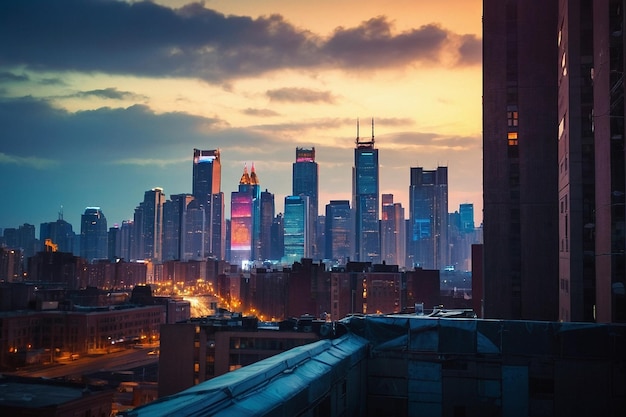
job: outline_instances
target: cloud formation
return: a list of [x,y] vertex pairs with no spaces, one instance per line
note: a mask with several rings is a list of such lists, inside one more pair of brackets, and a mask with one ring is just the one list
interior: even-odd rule
[[321,91],[304,88],[281,88],[279,89],[269,90],[265,93],[270,99],[271,101],[288,102],[322,103],[331,104],[336,102],[335,96],[329,91]]
[[433,24],[396,34],[392,23],[384,16],[375,17],[352,28],[337,28],[330,37],[325,38],[295,26],[277,14],[256,18],[220,14],[196,2],[176,10],[152,3],[91,0],[8,0],[0,3],[0,63],[40,70],[65,70],[136,75],[140,76],[197,78],[216,83],[288,68],[311,70],[326,68],[339,68],[345,71],[376,70],[423,62],[445,65],[479,65],[479,40],[473,35],[457,34]]

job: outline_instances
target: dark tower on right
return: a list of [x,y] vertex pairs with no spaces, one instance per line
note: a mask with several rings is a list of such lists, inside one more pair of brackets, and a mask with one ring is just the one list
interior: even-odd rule
[[485,318],[543,320],[558,320],[558,235],[558,119],[557,56],[558,0],[483,0],[483,186],[484,208],[484,287],[483,301]]

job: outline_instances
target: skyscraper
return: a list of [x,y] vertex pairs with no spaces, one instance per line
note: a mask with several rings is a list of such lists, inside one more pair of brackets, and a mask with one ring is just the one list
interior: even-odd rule
[[59,217],[55,222],[41,223],[39,231],[40,235],[39,239],[40,243],[44,243],[47,239],[51,239],[53,243],[57,245],[59,252],[74,253],[74,243],[78,240],[71,224],[63,219],[63,213],[59,212]]
[[448,190],[447,167],[439,167],[435,170],[425,170],[421,167],[411,167],[410,172],[409,203],[409,227],[407,239],[407,267],[420,267],[424,269],[435,269],[440,270],[446,267],[449,262],[448,251]]
[[219,150],[204,150],[194,149],[193,164],[193,170],[192,193],[194,197],[203,206],[206,218],[205,223],[204,248],[189,248],[189,252],[197,253],[201,250],[203,251],[202,256],[212,255],[218,259],[224,259],[225,225],[224,220],[224,196],[221,190],[221,159]]
[[403,267],[405,265],[406,251],[406,247],[404,210],[400,203],[394,203],[393,194],[382,194],[381,220],[380,224],[381,238],[381,261],[390,265],[398,265]]
[[311,257],[321,257],[316,248],[316,228],[315,224],[318,216],[318,196],[319,192],[318,173],[318,165],[315,161],[315,148],[297,148],[296,150],[296,160],[293,164],[292,169],[292,195],[297,196],[301,195],[309,197],[309,224],[308,228],[310,232],[308,238],[308,244],[311,249]]
[[[231,239],[230,260],[231,264],[242,265],[244,262],[253,260],[254,248],[257,242],[254,239],[255,231],[256,204],[260,210],[260,192],[257,199],[255,194],[260,191],[257,177],[253,169],[252,174],[249,174],[246,166],[239,183],[238,192],[231,192]],[[260,223],[257,216],[256,223]]]
[[357,121],[357,130],[356,145],[354,153],[353,182],[353,204],[355,226],[354,231],[354,246],[356,261],[376,263],[380,261],[379,214],[379,173],[378,150],[374,146],[374,122],[372,119],[372,137],[368,140],[362,140],[359,136],[359,126]]
[[484,0],[483,5],[483,184],[484,206],[484,311],[487,318],[554,320],[558,319],[558,167],[557,68],[558,2],[554,0]]
[[[593,231],[595,235],[596,287],[596,321],[601,322],[626,322],[626,202],[625,143],[624,67],[625,45],[625,14],[626,2],[622,0],[595,0],[593,4],[593,29],[594,33],[593,72],[593,95],[594,99],[593,118],[595,165],[595,221]],[[590,224],[584,224],[582,228],[586,234],[590,232]],[[569,200],[574,204],[574,195]],[[581,115],[586,115],[584,107]]]
[[[195,198],[190,194],[178,194],[171,195],[169,200],[164,203],[163,208],[163,261],[174,260],[185,260],[185,239],[187,206]],[[202,221],[201,225],[205,224]]]
[[347,200],[332,200],[326,205],[325,218],[325,232],[326,242],[325,246],[326,250],[325,258],[337,263],[344,265],[348,262],[353,251],[352,244],[353,233],[352,228],[352,220],[350,202]]
[[144,256],[143,259],[150,260],[155,263],[160,263],[162,259],[163,218],[163,206],[165,202],[165,196],[162,188],[157,188],[144,192],[143,211],[143,229],[142,227],[144,245],[143,243]]
[[107,259],[108,242],[107,233],[108,232],[106,219],[100,207],[87,207],[81,217],[81,229],[80,256],[89,262],[92,262],[97,259]]
[[274,221],[275,213],[275,204],[274,195],[266,190],[261,193],[261,200],[260,209],[261,213],[260,220],[261,225],[260,230],[260,259],[265,260],[272,259],[272,225]]
[[286,196],[284,202],[284,256],[283,260],[288,263],[299,262],[302,258],[306,258],[310,257],[310,250],[308,237],[309,231],[309,201],[308,196],[302,195],[297,196]]

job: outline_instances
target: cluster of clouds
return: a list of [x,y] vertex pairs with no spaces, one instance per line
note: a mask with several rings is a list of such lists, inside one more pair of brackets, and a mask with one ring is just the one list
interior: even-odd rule
[[481,40],[474,35],[454,33],[433,23],[399,33],[394,32],[393,23],[384,16],[374,17],[353,28],[338,27],[326,38],[291,24],[278,14],[254,18],[243,16],[228,16],[207,8],[202,3],[194,3],[175,9],[148,2],[132,2],[92,0],[8,0],[0,3],[0,57],[3,65],[18,66],[40,70],[98,71],[117,74],[129,74],[156,77],[195,77],[215,84],[235,78],[253,76],[284,68],[312,70],[336,68],[346,71],[374,70],[423,62],[450,65],[477,65],[481,58]]

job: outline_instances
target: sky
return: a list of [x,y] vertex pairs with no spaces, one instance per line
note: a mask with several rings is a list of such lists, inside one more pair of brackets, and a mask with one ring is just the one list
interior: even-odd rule
[[320,186],[319,214],[332,199],[350,200],[357,122],[361,139],[371,138],[374,120],[375,145],[379,152],[381,194],[393,194],[407,214],[410,167],[448,167],[449,212],[457,211],[461,203],[473,203],[477,226],[482,220],[482,107],[481,30],[482,2],[478,0],[397,0],[364,2],[356,0],[318,0],[309,2],[288,0],[123,1],[113,0],[2,0],[0,8],[0,229],[28,223],[38,225],[58,219],[60,214],[80,233],[80,217],[86,207],[101,207],[110,227],[132,217],[146,190],[161,186],[167,196],[191,192],[193,148],[221,150],[222,189],[230,205],[230,193],[237,190],[244,167],[255,169],[262,187],[275,195],[276,213],[282,212],[284,197],[292,193],[291,176],[296,147],[315,147]]

